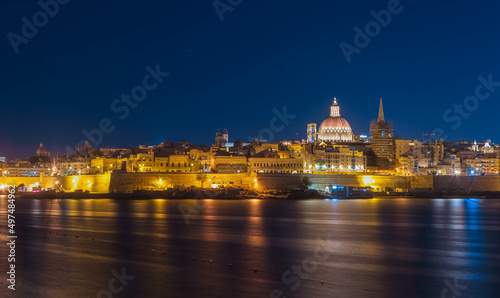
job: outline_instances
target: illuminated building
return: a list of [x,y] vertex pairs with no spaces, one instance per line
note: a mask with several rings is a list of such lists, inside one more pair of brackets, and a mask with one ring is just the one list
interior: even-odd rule
[[444,144],[436,142],[427,142],[422,144],[421,153],[421,157],[419,163],[421,167],[435,166],[442,163],[444,158]]
[[500,158],[493,158],[483,157],[481,158],[469,159],[463,160],[463,167],[464,165],[463,171],[466,173],[470,173],[479,175],[486,174],[500,174]]
[[262,151],[248,158],[248,168],[249,172],[260,173],[302,173],[304,170],[304,162],[302,158],[297,158],[291,157],[291,152],[284,151],[280,151],[273,149],[267,149],[269,150]]
[[261,173],[303,173],[304,169],[304,161],[300,158],[294,158],[260,157],[253,157],[249,158],[248,157],[249,169],[250,172]]
[[307,125],[307,142],[315,144],[317,140],[317,124],[315,123],[311,123]]
[[370,129],[371,141],[370,145],[372,149],[376,156],[376,164],[379,170],[394,170],[395,154],[393,131],[392,125],[385,121],[384,113],[383,108],[382,99],[380,99],[380,103],[378,119],[377,121],[373,121],[370,125]]
[[353,142],[353,135],[351,127],[347,120],[341,117],[339,104],[338,106],[337,102],[336,97],[330,109],[330,116],[323,121],[320,125],[316,133],[316,123],[311,123],[307,125],[307,139],[308,143],[333,142]]
[[401,175],[413,175],[418,174],[419,165],[422,154],[421,155],[422,143],[416,140],[409,140],[398,138],[394,140],[395,146],[395,154],[396,168],[396,172]]
[[328,146],[324,145],[322,146],[318,146],[315,150],[315,163],[311,165],[310,172],[337,172],[341,173],[356,172],[366,172],[367,159],[362,150],[361,150],[347,146]]
[[1,174],[2,176],[6,176],[7,175],[6,164],[6,158],[4,157],[0,157],[0,166]]
[[418,174],[418,160],[416,160],[413,156],[409,155],[400,155],[397,159],[396,169],[396,173],[399,175],[411,175]]
[[7,165],[3,172],[6,171],[5,176],[14,177],[39,177],[41,173],[47,175],[51,175],[51,168],[50,164],[39,164],[37,163],[33,164],[26,160],[23,160]]
[[132,172],[151,172],[154,166],[154,154],[153,150],[145,153],[139,153],[135,155],[130,155],[129,160],[129,162],[127,166],[127,171]]
[[238,155],[231,155],[223,151],[220,151],[216,155],[212,156],[211,163],[211,168],[214,172],[221,173],[247,173],[247,157]]
[[198,163],[191,159],[189,155],[171,155],[167,157],[155,157],[153,165],[151,171],[156,172],[186,172],[195,171],[198,167]]
[[305,149],[305,144],[298,141],[292,140],[289,140],[281,142],[281,146],[283,150],[285,150],[289,153],[290,157],[300,158],[302,155],[306,154]]
[[96,158],[91,160],[91,171],[97,173],[104,173],[108,171],[118,170],[122,170],[126,169],[128,161],[128,159],[124,158],[119,159],[117,158],[104,158],[98,157]]
[[91,162],[77,161],[73,161],[71,162],[67,162],[57,163],[56,170],[57,170],[55,174],[58,175],[75,175],[86,174],[90,173]]
[[210,170],[210,158],[211,152],[198,149],[193,149],[189,151],[189,155],[191,159],[194,163],[198,170],[204,172],[209,172]]

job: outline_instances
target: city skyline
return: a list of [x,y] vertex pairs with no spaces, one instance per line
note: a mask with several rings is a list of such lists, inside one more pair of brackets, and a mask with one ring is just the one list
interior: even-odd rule
[[[99,142],[99,135],[91,133],[91,131],[86,134],[90,138],[84,138],[73,147],[69,145],[65,148],[56,148],[52,145],[47,146],[47,143],[42,140],[35,145],[36,149],[42,142],[47,149],[47,151],[61,155],[73,154],[76,146],[81,146],[86,140],[92,146],[96,147],[97,149],[110,147],[121,148],[132,148],[142,146],[156,146],[166,141],[180,143],[183,139],[191,143],[191,144],[210,147],[214,144],[213,136],[217,134],[212,134],[212,140],[205,143],[198,142],[197,140],[188,140],[184,138],[181,140],[164,140],[158,143],[152,144],[141,144],[137,143],[127,146],[122,146],[118,144],[106,146],[99,146],[103,142]],[[264,127],[264,133],[262,130],[254,135],[261,141],[272,143],[278,143],[286,140],[290,140],[294,139],[306,141],[309,139],[308,134],[308,128],[304,128],[304,133],[297,133],[296,135],[280,139],[273,137],[281,132],[278,130],[272,130],[268,127]],[[294,119],[297,115],[287,112],[286,106],[282,111],[276,110],[273,111],[273,116],[282,127],[283,125],[286,134],[287,121]],[[396,133],[393,137],[419,141],[434,140],[440,141],[435,137],[439,134],[434,135],[431,133],[422,134],[416,138],[407,138]],[[380,122],[380,116],[385,122],[384,109],[382,102],[383,98],[380,98],[380,103],[377,109],[378,113],[376,117],[368,122],[368,128],[371,122],[377,121],[377,116]],[[32,153],[25,156],[10,156],[1,152],[0,155],[8,159],[23,158],[34,156],[32,148],[23,148],[24,150]],[[475,142],[483,143],[491,140],[494,145],[496,141],[489,138],[482,140],[475,138],[472,140],[444,140],[450,142],[456,142],[460,141]],[[241,141],[245,143],[252,143],[252,136],[248,136],[246,140],[245,138],[231,137],[231,143],[237,141]],[[355,131],[352,132],[352,135],[373,137],[369,133],[370,127],[367,133]],[[337,106],[337,112],[338,114],[337,96],[329,101],[333,101],[333,105]],[[271,141],[264,137],[270,135],[266,131],[271,131]],[[393,121],[389,118],[386,122],[392,125]],[[101,132],[103,141],[107,135]],[[350,121],[348,117],[347,125],[349,126]],[[220,128],[214,131],[221,131]],[[397,127],[395,127],[394,131],[397,131]],[[328,113],[324,112],[324,116]],[[285,119],[283,122],[281,119]],[[338,140],[342,143],[343,141]]]

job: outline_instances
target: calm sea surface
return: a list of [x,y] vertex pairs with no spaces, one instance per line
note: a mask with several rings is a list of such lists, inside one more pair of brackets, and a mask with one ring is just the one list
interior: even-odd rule
[[0,196],[0,231],[2,243],[0,250],[0,297],[455,297],[500,297],[500,199],[396,199],[287,201],[263,200],[220,201],[216,200],[116,200],[112,199],[62,200],[16,199],[16,293],[7,289],[7,204],[5,196]]

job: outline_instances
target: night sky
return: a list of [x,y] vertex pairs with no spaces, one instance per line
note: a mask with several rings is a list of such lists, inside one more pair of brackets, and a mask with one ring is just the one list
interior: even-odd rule
[[[369,134],[369,121],[377,118],[379,98],[383,97],[386,120],[392,122],[397,136],[422,139],[422,135],[441,127],[450,140],[500,140],[497,122],[500,105],[500,87],[484,100],[454,129],[455,121],[444,121],[443,114],[455,104],[463,104],[466,97],[474,95],[481,76],[500,83],[500,1],[488,1],[401,1],[400,9],[360,53],[351,55],[349,64],[339,46],[343,41],[354,46],[355,26],[364,29],[366,24],[375,19],[369,12],[387,9],[389,1],[280,1],[246,0],[224,13],[222,22],[211,1],[156,1],[116,0],[93,2],[73,0],[59,7],[59,11],[25,43],[19,44],[17,55],[8,37],[9,32],[22,36],[23,16],[30,20],[41,9],[35,0],[0,2],[0,25],[3,41],[0,45],[0,84],[1,96],[0,155],[11,158],[33,156],[41,139],[52,154],[66,152],[66,146],[72,147],[85,138],[81,131],[97,129],[102,118],[111,119],[114,131],[104,136],[98,147],[148,145],[184,139],[197,144],[213,144],[216,130],[228,128],[230,141],[253,139],[263,128],[269,128],[274,108],[297,116],[275,134],[271,142],[293,137],[306,138],[306,123],[319,123],[328,116],[333,97],[338,97],[342,115],[350,122],[354,133]],[[157,66],[169,75],[125,116],[124,112],[114,113],[111,107],[113,102],[142,82],[149,65],[153,70]]]

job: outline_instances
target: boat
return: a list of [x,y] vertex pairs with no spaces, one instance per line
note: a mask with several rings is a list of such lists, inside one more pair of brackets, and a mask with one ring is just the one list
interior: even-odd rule
[[373,198],[373,189],[370,187],[362,187],[344,186],[340,186],[334,185],[329,189],[331,189],[331,193],[333,197],[333,198],[340,199],[356,199],[369,198]]

